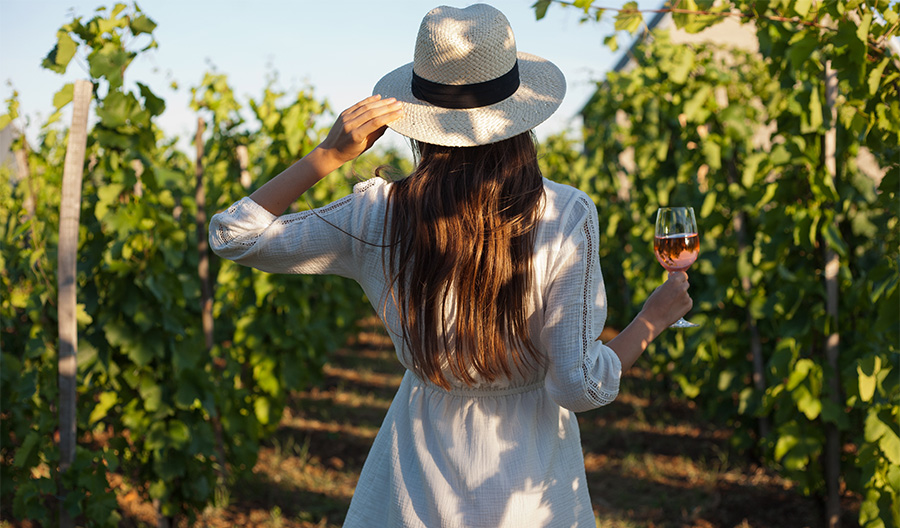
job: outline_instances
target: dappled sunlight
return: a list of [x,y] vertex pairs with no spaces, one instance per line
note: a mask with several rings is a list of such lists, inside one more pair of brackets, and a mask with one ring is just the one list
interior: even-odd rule
[[285,427],[289,427],[300,431],[317,432],[338,433],[342,435],[351,435],[359,438],[374,439],[378,429],[377,427],[362,427],[344,423],[328,422],[315,419],[301,418],[293,418],[283,422]]
[[394,374],[383,374],[375,372],[359,371],[351,369],[341,368],[329,365],[323,366],[323,372],[326,376],[338,378],[351,383],[357,383],[370,386],[382,388],[398,388],[402,379],[402,375]]

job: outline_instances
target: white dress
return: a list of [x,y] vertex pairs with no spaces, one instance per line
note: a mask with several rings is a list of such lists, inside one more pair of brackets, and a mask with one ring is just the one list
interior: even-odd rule
[[[536,343],[549,359],[547,369],[514,379],[469,387],[447,375],[454,388],[448,392],[407,371],[364,465],[344,525],[348,527],[595,527],[588,491],[578,426],[574,413],[608,404],[617,396],[622,365],[614,352],[597,340],[606,319],[606,298],[598,257],[598,222],[595,206],[582,191],[544,179],[544,208],[537,229],[533,289],[528,303],[528,322]],[[272,273],[335,274],[358,280],[390,333],[401,364],[411,365],[401,338],[389,330],[398,328],[398,317],[387,291],[382,239],[389,184],[377,178],[356,185],[352,194],[317,210],[276,217],[246,197],[211,219],[209,240],[216,255]]]

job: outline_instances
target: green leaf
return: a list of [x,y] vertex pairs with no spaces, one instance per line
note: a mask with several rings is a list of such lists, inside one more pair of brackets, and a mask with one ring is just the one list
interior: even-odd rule
[[703,141],[702,147],[702,151],[709,166],[711,170],[717,170],[722,167],[721,146],[710,138],[707,138],[707,140]]
[[76,321],[81,327],[85,327],[92,323],[92,317],[87,312],[84,303],[77,303],[76,306]]
[[890,61],[890,57],[885,57],[877,66],[870,71],[868,78],[868,82],[869,94],[873,96],[876,95],[881,84],[883,72],[885,68]]
[[882,421],[879,417],[876,409],[869,409],[864,424],[864,437],[867,442],[874,443],[891,431],[890,427]]
[[271,406],[271,402],[267,397],[259,396],[254,400],[254,412],[257,419],[260,424],[265,425],[269,424],[269,415]]
[[643,17],[639,10],[638,4],[634,0],[626,3],[616,15],[614,26],[616,30],[623,30],[632,34],[638,30],[643,23]]
[[774,459],[779,462],[787,453],[790,450],[799,443],[799,439],[800,433],[796,423],[790,423],[778,430],[778,439],[776,442],[774,453]]
[[[896,2],[893,6],[893,9],[884,9],[881,13],[885,21],[888,26],[892,26],[898,22],[900,22],[900,9],[898,9]],[[900,489],[897,490],[900,491]]]
[[839,405],[826,398],[821,400],[822,406],[821,415],[824,422],[836,424],[840,430],[846,430],[850,427],[850,423],[848,415]]
[[37,464],[39,451],[40,435],[34,431],[29,431],[21,445],[16,451],[14,457],[13,466],[19,468],[32,467]]
[[713,211],[716,205],[716,201],[717,193],[711,190],[706,196],[702,205],[700,214],[700,218],[706,219]]
[[154,499],[164,499],[168,495],[169,491],[165,481],[159,480],[152,483],[148,488],[148,492],[150,497]]
[[144,107],[149,111],[151,115],[156,116],[161,115],[165,109],[165,101],[154,94],[149,87],[141,83],[136,83],[140,90],[141,95],[144,99]]
[[873,18],[873,14],[871,10],[866,9],[861,19],[860,23],[856,32],[856,36],[864,43],[866,43],[868,39],[869,31],[871,23]]
[[202,396],[203,396],[194,383],[187,381],[185,382],[179,383],[175,396],[176,405],[180,408],[187,409],[193,406],[194,402],[197,400],[202,400]]
[[802,381],[806,379],[812,370],[815,369],[815,363],[810,359],[804,358],[797,361],[789,377],[786,388],[790,391],[793,391]]
[[88,57],[90,75],[94,78],[104,78],[109,82],[111,91],[115,90],[122,86],[123,81],[124,71],[135,56],[134,52],[129,52],[124,49],[121,44],[108,42],[99,48],[96,48]]
[[801,71],[805,62],[809,60],[813,51],[819,47],[818,33],[811,30],[797,32],[790,40],[787,55],[791,63],[792,68],[797,71]]
[[98,199],[94,212],[97,219],[102,220],[106,215],[109,209],[113,204],[118,202],[120,196],[124,189],[124,185],[113,183],[101,187],[96,191]]
[[179,420],[171,420],[168,425],[168,437],[171,442],[180,448],[190,441],[190,431],[187,425],[183,422]]
[[53,103],[56,109],[58,110],[67,105],[73,99],[74,87],[74,83],[68,83],[61,88],[53,97]]
[[130,24],[130,29],[135,36],[143,33],[151,33],[157,26],[155,22],[145,15],[140,15],[140,16],[132,20]]
[[107,416],[108,412],[118,401],[118,396],[116,392],[112,391],[107,391],[100,394],[98,403],[94,407],[89,418],[89,423],[93,424],[101,420]]
[[823,109],[822,102],[820,98],[818,83],[814,83],[811,91],[809,95],[809,101],[808,112],[804,112],[801,116],[801,133],[810,133],[817,132],[824,123],[823,116]]
[[834,223],[828,223],[822,231],[822,235],[829,246],[843,258],[847,256],[848,248],[841,235],[837,227]]
[[608,47],[611,51],[616,52],[618,49],[617,37],[615,33],[604,38],[604,45]]
[[694,34],[699,33],[711,26],[723,21],[726,17],[716,14],[719,13],[724,13],[726,9],[726,5],[718,5],[712,0],[681,0],[678,4],[679,9],[683,9],[689,12],[683,12],[673,13],[672,17],[676,27],[683,30],[688,33]]
[[888,469],[887,476],[886,480],[892,489],[896,492],[900,492],[900,464],[894,462],[894,465]]
[[156,352],[151,345],[142,340],[131,341],[123,350],[127,353],[128,358],[132,360],[137,366],[144,366],[148,365],[155,355]]
[[704,108],[707,102],[710,98],[713,92],[713,88],[708,84],[703,84],[684,106],[684,112],[689,122],[700,123],[704,123],[709,115],[709,111]]
[[754,186],[761,162],[765,160],[767,156],[765,153],[756,153],[747,157],[743,168],[741,182],[744,187],[748,189]]
[[735,371],[728,370],[724,370],[719,373],[717,388],[720,392],[726,391],[731,385],[736,375]]
[[889,462],[895,466],[900,465],[900,437],[892,426],[885,433],[881,438],[879,442],[879,447],[884,453]]
[[103,453],[103,458],[106,462],[107,468],[111,471],[116,471],[120,464],[119,458],[114,451],[110,449],[104,448]]
[[679,84],[683,84],[687,81],[689,73],[693,70],[695,63],[695,54],[692,49],[684,46],[676,47],[672,62],[662,64],[659,66],[667,71],[672,82]]
[[879,301],[885,295],[889,295],[897,286],[900,279],[895,271],[889,265],[883,265],[873,271],[870,277],[870,282],[872,291],[870,300],[874,303]]
[[65,73],[68,64],[74,56],[77,49],[76,44],[67,31],[61,30],[57,33],[58,42],[41,63],[43,67],[61,74]]
[[801,17],[806,17],[809,12],[812,3],[811,0],[796,0],[793,7],[794,11]]
[[155,412],[160,409],[162,398],[162,390],[163,388],[156,379],[149,375],[145,375],[141,380],[140,385],[138,389],[144,404],[144,408],[149,412]]
[[551,0],[540,0],[531,6],[535,11],[536,20],[540,20],[545,17],[547,10],[551,3]]
[[881,357],[873,355],[869,357],[857,360],[857,372],[859,376],[858,381],[860,397],[864,402],[870,402],[874,395],[876,387],[877,375],[881,369]]
[[822,410],[822,401],[808,389],[805,385],[801,385],[793,391],[792,396],[795,400],[797,404],[797,408],[810,420],[814,420],[818,417]]

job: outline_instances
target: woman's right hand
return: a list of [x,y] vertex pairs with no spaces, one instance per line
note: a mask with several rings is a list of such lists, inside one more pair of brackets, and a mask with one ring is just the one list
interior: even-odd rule
[[642,309],[643,315],[653,324],[661,328],[666,328],[691,310],[693,302],[688,293],[689,283],[687,274],[683,272],[670,272],[666,281],[655,290],[647,299]]
[[387,128],[387,124],[403,116],[403,108],[401,103],[392,98],[382,99],[380,95],[373,95],[344,110],[339,116],[325,139],[317,148],[331,159],[335,165],[339,166],[354,159],[370,148],[384,133]]
[[671,272],[666,281],[649,296],[637,317],[621,332],[606,344],[617,354],[621,362],[623,372],[629,369],[657,336],[691,309],[693,302],[687,292],[689,286],[687,274],[683,272]]
[[311,152],[283,171],[252,194],[250,198],[274,215],[282,215],[291,204],[316,183],[345,163],[355,158],[367,150],[385,132],[387,124],[400,117],[403,112],[401,104],[393,99],[382,99],[376,95],[365,99],[341,113],[325,140]]

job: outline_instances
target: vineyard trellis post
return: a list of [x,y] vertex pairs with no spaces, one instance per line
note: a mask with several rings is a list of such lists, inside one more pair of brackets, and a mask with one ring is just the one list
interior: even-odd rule
[[[58,320],[59,342],[58,362],[60,458],[59,467],[60,475],[64,474],[74,462],[76,449],[77,325],[76,283],[78,238],[81,202],[81,192],[87,137],[87,122],[93,87],[91,81],[79,80],[74,83],[72,124],[69,134],[64,166],[60,208],[58,257]],[[69,528],[75,525],[65,506],[66,490],[60,480],[60,528]]]
[[144,171],[144,167],[142,162],[138,159],[135,159],[131,161],[130,165],[135,174],[135,178],[136,180],[133,187],[133,192],[135,197],[140,198],[143,196],[143,191],[142,176]]
[[209,258],[208,241],[206,229],[206,202],[203,181],[203,163],[204,147],[202,137],[205,127],[204,119],[198,117],[195,141],[196,156],[195,173],[196,179],[195,198],[197,210],[196,219],[197,236],[199,257],[198,264],[198,272],[201,284],[201,295],[202,327],[204,335],[206,349],[210,350],[213,346],[213,328],[212,306],[213,302],[209,271]]
[[[825,352],[827,366],[831,373],[828,379],[829,397],[837,409],[841,407],[840,386],[840,371],[838,363],[840,335],[838,321],[838,275],[840,267],[840,258],[836,251],[826,244],[825,251],[826,310],[831,324],[830,332],[826,339]],[[826,500],[827,528],[836,528],[840,526],[841,505],[840,500],[840,449],[840,433],[836,423],[825,423],[826,439],[824,461],[827,492]],[[824,163],[828,178],[834,181],[837,176],[836,156],[837,126],[837,116],[836,101],[838,89],[838,78],[830,59],[824,64],[825,91],[828,125],[824,138]]]
[[246,190],[250,189],[252,182],[250,173],[248,169],[249,163],[249,153],[246,145],[238,145],[236,149],[236,154],[238,159],[240,170],[240,180],[242,187]]

